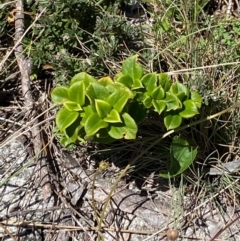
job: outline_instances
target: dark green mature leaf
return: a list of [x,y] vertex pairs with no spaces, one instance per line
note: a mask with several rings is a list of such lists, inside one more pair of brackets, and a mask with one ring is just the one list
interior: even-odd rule
[[182,121],[182,117],[177,114],[176,115],[173,111],[165,113],[164,122],[165,125],[167,129],[168,130],[177,128],[181,125]]
[[80,117],[78,117],[71,125],[64,130],[65,135],[73,142],[71,143],[75,143],[78,140],[80,128],[81,129],[84,127],[80,125]]
[[197,106],[196,106],[195,102],[194,102],[191,100],[187,100],[183,102],[184,108],[184,110],[179,113],[180,116],[184,118],[190,118],[194,116],[199,113],[198,110]]
[[142,64],[137,63],[137,55],[133,55],[135,56],[132,56],[123,61],[122,68],[122,73],[125,75],[129,75],[132,79],[133,80],[140,80],[142,77],[143,73],[143,69],[141,65]]
[[192,163],[196,157],[197,153],[197,148],[192,147],[187,141],[176,135],[173,139],[170,149],[170,153],[171,163],[170,167],[168,171],[161,171],[159,175],[165,178],[170,178],[180,174],[186,170]]
[[69,109],[63,108],[60,110],[59,110],[56,116],[56,124],[59,130],[62,131],[63,131],[69,126],[78,118],[79,114],[78,112],[72,111],[67,110]]
[[60,105],[64,103],[65,101],[69,100],[68,92],[68,88],[63,86],[61,86],[54,88],[54,89],[51,94],[51,98],[54,103]]
[[[148,109],[143,105],[143,103],[135,101],[133,102],[131,102],[128,107],[128,115],[129,113],[131,117],[135,120],[136,124],[140,124],[146,117],[148,113]],[[139,111],[136,111],[137,110]]]

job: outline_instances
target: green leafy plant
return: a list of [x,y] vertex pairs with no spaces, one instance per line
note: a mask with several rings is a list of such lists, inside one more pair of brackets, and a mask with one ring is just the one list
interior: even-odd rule
[[[84,72],[75,75],[72,79],[69,87],[61,86],[55,88],[52,92],[52,99],[54,103],[62,106],[56,116],[56,124],[58,132],[61,136],[61,143],[65,146],[75,142],[90,141],[103,142],[107,143],[121,139],[136,139],[138,128],[138,124],[152,111],[164,116],[164,124],[167,130],[174,129],[180,126],[184,118],[188,119],[198,114],[198,110],[201,106],[201,96],[195,91],[191,91],[184,85],[178,82],[172,83],[167,74],[148,73],[144,75],[144,71],[142,65],[137,62],[137,56],[135,55],[123,61],[121,72],[117,73],[114,79],[107,77],[96,79],[90,75]],[[192,163],[192,159],[181,166],[177,173],[181,172]],[[180,161],[180,163],[184,162],[181,155],[178,157],[171,158],[173,163],[174,158]],[[184,150],[184,157],[189,158]],[[170,170],[172,176],[175,172]],[[173,149],[173,153],[177,152]]]

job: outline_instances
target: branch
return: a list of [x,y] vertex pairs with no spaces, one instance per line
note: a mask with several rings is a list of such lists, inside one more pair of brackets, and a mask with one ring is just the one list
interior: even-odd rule
[[[24,33],[24,8],[22,0],[16,0],[15,27],[15,55],[17,60],[21,75],[22,94],[24,99],[24,103],[29,113],[33,117],[37,116],[37,112],[34,108],[34,101],[31,89],[30,78],[31,68],[29,59],[24,55],[24,51],[22,43],[23,36],[27,33]],[[47,159],[42,157],[45,155],[41,135],[41,130],[38,124],[39,122],[37,118],[36,118],[32,125],[31,131],[31,135],[35,157],[36,157],[40,166],[40,174],[42,190],[42,193],[44,200],[48,199],[51,195],[50,179],[48,174],[48,170],[46,160]]]

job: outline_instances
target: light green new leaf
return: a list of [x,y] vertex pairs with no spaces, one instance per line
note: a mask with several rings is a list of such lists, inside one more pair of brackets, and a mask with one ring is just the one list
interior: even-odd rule
[[120,113],[121,113],[126,104],[129,99],[129,93],[124,90],[120,90],[117,92],[113,93],[108,97],[106,101],[117,111]]
[[109,114],[112,109],[112,106],[107,102],[103,100],[97,99],[95,99],[95,104],[96,110],[99,116],[99,117],[103,119],[104,118]]
[[156,73],[150,73],[145,75],[144,75],[141,80],[141,81],[145,87],[147,91],[147,92],[152,93],[157,87],[157,77]]
[[69,87],[68,92],[70,100],[75,102],[81,106],[83,106],[85,103],[85,98],[86,92],[84,82],[80,81],[78,81],[74,83]]
[[201,108],[202,102],[201,96],[197,93],[199,92],[193,91],[191,91],[191,100],[195,103],[198,108]]
[[122,122],[119,114],[118,111],[117,111],[114,109],[113,108],[109,114],[108,114],[106,118],[104,118],[104,121],[110,123],[120,123]]
[[87,88],[90,83],[96,83],[97,81],[94,77],[90,75],[85,72],[83,72],[76,74],[71,80],[70,85],[74,84],[74,83],[82,80]]
[[164,123],[165,127],[166,125],[167,130],[174,129],[180,126],[182,122],[182,117],[178,115],[173,112],[167,112],[166,114],[165,112]]
[[154,89],[152,93],[151,92],[151,97],[155,100],[161,100],[165,97],[165,93],[164,89],[160,86],[159,85],[156,89],[155,87],[155,91]]
[[164,100],[166,104],[167,107],[166,110],[167,111],[175,110],[180,109],[182,108],[182,104],[181,102],[175,94],[170,92],[166,92],[166,98]]
[[176,95],[177,95],[183,92],[186,97],[188,98],[189,96],[189,90],[186,85],[182,84],[183,83],[175,82],[177,83],[173,83],[171,86],[170,91]]
[[127,113],[123,113],[122,116],[124,122],[126,126],[126,133],[124,134],[124,138],[127,139],[134,139],[136,138],[137,130],[138,132],[138,127],[133,118]]
[[143,86],[141,80],[137,79],[133,79],[133,84],[131,88],[132,90],[136,90],[142,88],[143,88]]
[[154,109],[157,113],[158,112],[159,115],[164,111],[166,107],[166,103],[162,100],[153,100],[152,103],[154,107]]
[[78,112],[72,111],[67,110],[69,109],[63,108],[60,110],[59,110],[56,116],[56,122],[57,128],[61,131],[63,131],[69,126],[78,118],[79,114]]
[[69,100],[68,92],[68,88],[66,87],[61,86],[54,88],[54,89],[51,94],[51,98],[54,103],[59,105],[64,103],[65,101]]
[[143,100],[142,102],[146,108],[150,108],[152,105],[152,98],[150,96],[146,96]]
[[93,106],[89,105],[83,108],[83,112],[80,113],[81,118],[82,116],[81,125],[84,126],[89,116],[95,113],[96,113],[96,111]]
[[92,113],[87,119],[85,123],[84,130],[85,128],[86,136],[89,137],[90,137],[96,134],[100,129],[105,128],[108,126],[108,123],[107,123],[99,117],[97,113]]
[[194,116],[199,113],[198,110],[197,105],[191,100],[187,100],[183,102],[184,108],[184,110],[179,113],[180,116],[184,118],[190,118]]
[[104,77],[102,77],[102,78],[98,80],[98,83],[106,87],[106,86],[110,85],[114,84],[113,83],[112,79],[108,76]]
[[141,65],[142,64],[137,63],[137,55],[133,55],[135,56],[132,56],[123,61],[122,68],[122,72],[124,75],[128,75],[134,80],[140,80],[142,77],[143,73],[143,69]]
[[130,89],[133,84],[133,79],[128,75],[121,75],[117,80],[118,83],[120,83],[125,86],[129,88]]
[[122,115],[122,119],[123,123],[118,123],[111,126],[109,132],[108,132],[111,137],[115,139],[123,139],[121,138],[128,139],[135,139],[136,137],[137,132],[138,128],[133,118],[127,113],[123,113]]
[[165,73],[162,73],[158,74],[158,77],[159,83],[163,88],[165,92],[169,91],[170,88],[172,84],[170,79],[168,75]]
[[184,172],[192,163],[196,157],[197,153],[197,148],[192,147],[187,141],[176,135],[173,139],[170,149],[170,153],[171,163],[170,167],[168,171],[161,171],[159,175],[165,178],[170,178],[180,174]]
[[105,87],[98,83],[91,83],[88,87],[86,93],[89,98],[90,102],[93,103],[94,103],[94,100],[97,99],[106,100],[109,95],[110,95],[109,91]]
[[81,111],[82,109],[82,108],[78,103],[70,101],[66,101],[65,103],[64,101],[64,107],[68,109],[70,111]]

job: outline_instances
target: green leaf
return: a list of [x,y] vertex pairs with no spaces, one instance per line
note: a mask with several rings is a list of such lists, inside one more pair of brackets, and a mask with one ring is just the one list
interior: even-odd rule
[[68,149],[72,149],[71,148],[73,145],[74,144],[71,140],[71,139],[65,136],[60,139],[60,144]]
[[69,109],[63,108],[60,110],[59,110],[56,116],[56,124],[59,130],[62,131],[63,131],[69,126],[78,118],[79,114],[78,112],[71,111],[67,110]]
[[137,63],[137,55],[133,55],[135,56],[132,56],[123,61],[122,68],[122,73],[125,75],[129,75],[132,79],[133,80],[140,80],[142,77],[143,73],[143,69],[141,65],[142,64]]
[[165,93],[164,89],[160,86],[159,86],[156,88],[155,89],[151,94],[151,97],[155,100],[161,100],[165,97]]
[[150,108],[152,105],[152,98],[148,96],[147,96],[143,99],[142,103],[143,101],[143,103],[146,108]]
[[147,91],[147,92],[152,93],[157,87],[157,77],[156,73],[150,73],[145,75],[144,75],[141,80]]
[[104,121],[110,123],[120,123],[122,122],[119,114],[117,110],[113,109],[112,109],[110,113],[108,114],[106,118],[104,118]]
[[114,84],[113,83],[112,79],[108,76],[104,77],[102,77],[102,78],[98,80],[98,83],[106,87],[106,86],[110,85]]
[[191,91],[191,100],[195,103],[198,108],[201,108],[202,102],[201,96],[197,93],[199,92],[193,91]]
[[116,92],[111,94],[107,99],[107,101],[114,109],[120,113],[121,113],[127,102],[129,98],[129,93],[123,90]]
[[129,88],[130,90],[133,84],[133,79],[128,75],[120,75],[122,76],[118,78],[117,81],[119,83],[120,83],[125,86]]
[[126,126],[126,133],[124,134],[124,138],[127,139],[136,139],[136,135],[138,130],[138,128],[133,118],[127,113],[123,113],[122,116],[124,122]]
[[96,110],[94,110],[93,106],[89,106],[91,105],[87,106],[83,108],[83,112],[81,113],[80,114],[81,118],[82,116],[81,125],[82,125],[84,126],[89,116],[95,113],[96,115]]
[[78,140],[79,130],[83,128],[84,127],[80,125],[80,118],[78,115],[78,118],[69,126],[64,130],[65,136],[67,136],[70,140],[71,138],[72,143],[74,143]]
[[[128,114],[135,120],[136,124],[140,124],[146,117],[148,113],[148,109],[143,105],[143,103],[135,101],[133,102],[131,102],[128,107]],[[139,111],[136,111],[137,110]]]
[[166,92],[166,98],[164,100],[166,104],[167,108],[166,111],[168,111],[180,109],[182,108],[182,104],[181,102],[176,95],[170,92]]
[[190,118],[194,116],[199,113],[198,110],[197,106],[196,106],[195,102],[194,102],[191,100],[187,100],[183,102],[184,108],[184,110],[179,113],[180,116],[184,118]]
[[157,113],[158,112],[159,115],[165,110],[166,106],[166,105],[165,101],[161,100],[153,100],[152,103],[154,107],[154,109]]
[[92,113],[87,119],[85,123],[85,124],[84,128],[86,133],[86,137],[90,137],[97,133],[100,129],[105,128],[108,126],[108,123],[107,123],[99,117],[97,113]]
[[74,83],[82,80],[87,88],[90,83],[96,83],[97,81],[94,77],[90,75],[85,72],[83,72],[76,74],[71,80],[70,85],[74,84]]
[[62,104],[69,99],[68,92],[68,88],[66,87],[61,86],[54,88],[54,89],[51,94],[51,98],[54,103],[59,105]]
[[70,111],[81,111],[82,109],[82,107],[78,104],[76,102],[68,101],[66,102],[64,102],[64,107],[68,109]]
[[74,83],[69,87],[68,91],[69,97],[70,100],[75,102],[81,106],[83,106],[85,103],[85,98],[86,92],[84,83],[82,81],[78,81]]
[[176,82],[177,83],[173,83],[170,89],[170,92],[174,93],[181,101],[184,101],[189,98],[189,88],[188,90],[187,86],[183,85],[182,83]]
[[168,130],[177,128],[181,125],[182,121],[182,117],[177,114],[176,114],[172,111],[170,112],[166,112],[165,115],[164,119],[164,123],[167,129]]
[[171,26],[167,18],[165,17],[164,17],[161,22],[161,24],[163,28],[163,30],[168,31],[169,30]]
[[88,86],[87,91],[87,96],[88,96],[91,103],[94,103],[94,100],[97,99],[106,100],[109,95],[110,95],[109,91],[105,87],[98,83],[92,83]]
[[103,119],[104,118],[109,114],[112,109],[112,106],[107,102],[103,100],[97,99],[95,99],[95,104],[96,110],[99,116],[99,117]]
[[187,141],[176,135],[173,139],[170,149],[170,153],[171,163],[170,167],[168,171],[161,171],[159,175],[165,178],[170,178],[180,174],[184,172],[192,163],[196,157],[197,153],[197,148],[192,147]]
[[164,73],[160,73],[162,74],[158,74],[158,77],[159,83],[163,88],[165,92],[169,91],[170,88],[172,84],[170,79],[168,75]]
[[136,137],[137,132],[138,128],[133,118],[127,113],[123,113],[122,116],[122,123],[113,124],[110,128],[109,132],[108,132],[111,137],[115,139],[123,139],[121,138],[128,139],[135,139]]
[[109,135],[107,130],[106,128],[104,129],[99,130],[97,134],[93,137],[92,141],[94,141],[100,143],[111,143],[117,140],[115,139],[110,136]]
[[171,92],[177,95],[177,94],[182,92],[185,93],[186,97],[187,96],[189,95],[189,91],[186,85],[183,84],[178,82],[176,82],[172,84],[170,90]]
[[131,88],[133,90],[139,89],[144,87],[143,86],[141,80],[137,79],[133,79],[133,84]]

